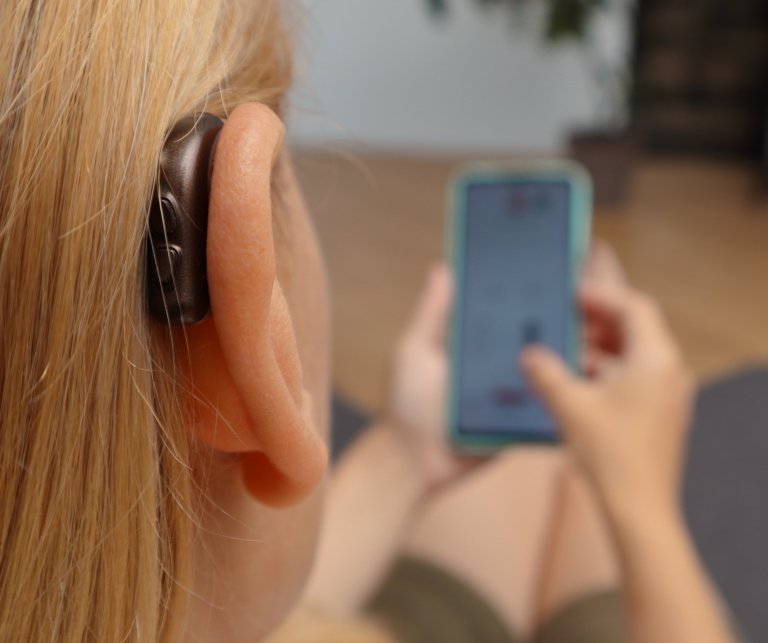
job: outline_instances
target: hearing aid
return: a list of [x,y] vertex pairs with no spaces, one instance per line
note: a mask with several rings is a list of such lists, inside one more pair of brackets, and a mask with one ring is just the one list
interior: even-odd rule
[[206,248],[210,186],[216,141],[224,122],[208,112],[187,117],[176,123],[169,134],[160,156],[158,178],[153,194],[149,214],[146,260],[147,282],[147,301],[150,314],[158,321],[172,325],[198,323],[206,318],[211,310],[207,281]]

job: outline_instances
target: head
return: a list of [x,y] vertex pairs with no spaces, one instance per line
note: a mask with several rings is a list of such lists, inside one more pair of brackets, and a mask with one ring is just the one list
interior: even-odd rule
[[[284,151],[279,116],[290,79],[290,54],[275,0],[79,0],[19,0],[0,9],[0,333],[0,601],[0,640],[256,640],[279,621],[301,590],[316,541],[328,419],[328,323],[324,275],[314,235]],[[160,153],[168,131],[182,116],[205,110],[227,119],[216,149],[211,189],[208,260],[212,316],[200,325],[170,329],[149,319],[145,306],[144,259],[147,218]]]

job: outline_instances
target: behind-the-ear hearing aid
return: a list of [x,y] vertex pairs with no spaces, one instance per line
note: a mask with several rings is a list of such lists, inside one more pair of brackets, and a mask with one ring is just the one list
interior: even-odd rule
[[206,318],[210,309],[206,264],[206,246],[209,198],[215,142],[224,122],[210,114],[202,113],[182,119],[172,128],[160,157],[158,181],[153,194],[149,217],[149,229],[147,245],[147,295],[149,312],[159,321],[171,324],[194,324]]

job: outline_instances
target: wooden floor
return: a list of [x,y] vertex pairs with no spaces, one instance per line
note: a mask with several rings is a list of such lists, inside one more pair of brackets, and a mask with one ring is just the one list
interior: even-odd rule
[[[624,208],[597,212],[595,234],[615,245],[636,285],[654,294],[662,303],[693,367],[704,379],[754,363],[768,362],[768,199],[761,195],[754,173],[742,165],[680,160],[646,160],[637,165],[630,198]],[[347,155],[302,151],[295,153],[297,168],[324,247],[331,277],[335,319],[334,379],[338,392],[370,412],[380,408],[384,397],[390,350],[417,296],[427,266],[443,256],[444,190],[456,160]]]

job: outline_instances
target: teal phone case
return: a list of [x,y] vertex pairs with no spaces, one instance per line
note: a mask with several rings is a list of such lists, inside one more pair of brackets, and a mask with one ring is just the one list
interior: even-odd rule
[[517,181],[537,182],[566,181],[570,186],[569,247],[570,259],[569,282],[574,298],[572,319],[568,325],[567,352],[566,359],[574,368],[579,369],[581,325],[575,298],[581,266],[589,246],[592,216],[592,187],[588,172],[579,164],[568,161],[529,162],[521,163],[497,163],[475,164],[462,168],[452,182],[448,202],[450,225],[446,226],[448,255],[453,266],[455,293],[450,343],[451,369],[448,403],[448,428],[451,442],[458,450],[471,454],[481,454],[495,451],[507,445],[519,443],[553,443],[559,440],[545,436],[502,434],[495,435],[461,433],[458,429],[459,405],[459,368],[454,368],[460,354],[463,308],[459,303],[464,299],[464,233],[466,226],[466,194],[470,185]]

